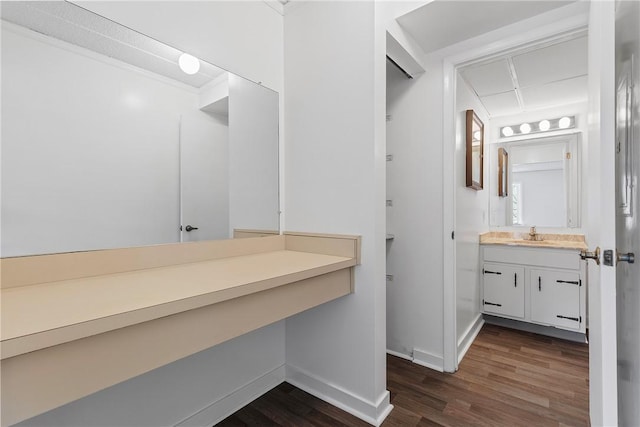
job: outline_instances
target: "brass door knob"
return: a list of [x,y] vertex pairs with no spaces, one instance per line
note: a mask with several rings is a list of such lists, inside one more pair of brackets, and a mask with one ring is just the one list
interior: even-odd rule
[[600,248],[596,247],[595,251],[591,252],[584,250],[581,251],[580,254],[581,259],[585,260],[587,259],[591,259],[595,260],[596,264],[600,266]]

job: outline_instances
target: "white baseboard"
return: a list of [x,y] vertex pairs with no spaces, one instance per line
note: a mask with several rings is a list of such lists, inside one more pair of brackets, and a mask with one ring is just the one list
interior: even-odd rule
[[438,356],[423,350],[414,349],[413,354],[413,362],[419,365],[427,367],[436,370],[440,372],[444,372],[444,361],[442,356]]
[[286,364],[286,381],[292,385],[317,397],[361,419],[366,422],[375,426],[380,426],[387,416],[394,407],[390,404],[390,394],[387,390],[380,396],[376,402],[369,401],[348,391],[319,378],[312,374],[294,366]]
[[176,427],[201,427],[214,425],[280,384],[285,381],[285,376],[286,372],[285,365],[281,365],[273,370],[239,388],[230,394],[212,403],[208,406],[200,411],[177,424]]
[[387,354],[398,357],[403,359],[412,361],[413,359],[411,355],[409,355],[388,349],[386,350]]
[[485,322],[481,313],[479,313],[474,320],[469,326],[462,336],[458,341],[458,364],[459,364],[470,347],[480,331]]

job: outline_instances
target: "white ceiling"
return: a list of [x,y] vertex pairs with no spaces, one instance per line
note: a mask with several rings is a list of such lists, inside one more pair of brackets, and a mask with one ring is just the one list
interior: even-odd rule
[[[463,78],[476,93],[492,117],[502,116],[585,101],[587,96],[587,50],[586,37],[579,37],[571,40],[531,47],[521,51],[494,57],[489,60],[467,67],[461,71]],[[491,0],[434,0],[397,19],[398,23],[415,39],[425,53],[430,53],[518,22],[572,4],[578,7],[580,2],[557,0],[530,1],[526,0],[495,1]],[[564,15],[574,13],[565,9]]]
[[179,69],[178,58],[183,52],[80,7],[65,1],[2,1],[1,6],[2,19],[64,41],[90,50],[186,84],[199,88],[226,71],[201,60],[200,72],[189,76]]
[[460,74],[482,102],[491,117],[495,117],[586,101],[587,97],[587,36],[536,47],[529,47],[525,51],[513,52],[487,62],[469,66],[460,70]]
[[523,0],[497,1],[469,0],[465,1],[435,0],[397,19],[399,24],[412,35],[426,54],[499,28],[569,4],[575,1],[552,0],[548,1],[531,1]]

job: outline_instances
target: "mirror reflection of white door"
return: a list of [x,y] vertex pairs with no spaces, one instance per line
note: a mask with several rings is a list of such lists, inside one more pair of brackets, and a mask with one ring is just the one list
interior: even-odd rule
[[180,133],[180,195],[181,241],[183,242],[229,238],[229,221],[228,124],[225,117],[199,112],[181,116]]

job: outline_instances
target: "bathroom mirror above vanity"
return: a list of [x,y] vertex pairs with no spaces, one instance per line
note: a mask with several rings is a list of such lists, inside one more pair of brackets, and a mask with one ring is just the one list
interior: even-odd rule
[[488,151],[490,155],[489,161],[492,165],[490,207],[490,226],[510,226],[574,228],[580,227],[581,156],[580,137],[578,133],[557,136],[543,137],[492,144]]
[[52,2],[2,2],[2,238],[1,257],[5,257],[231,238],[235,229],[279,230],[278,171],[278,93],[238,76],[71,3],[56,0]]

